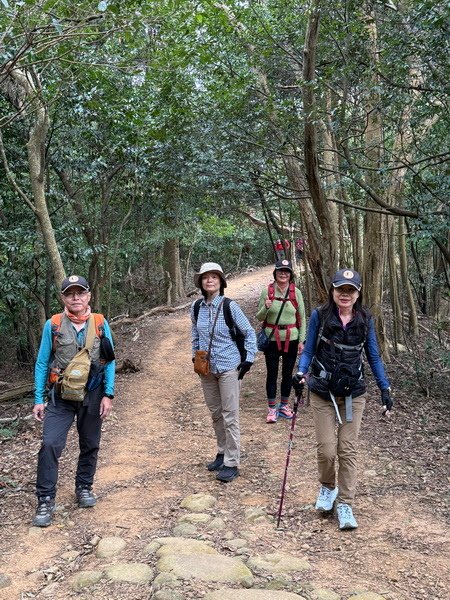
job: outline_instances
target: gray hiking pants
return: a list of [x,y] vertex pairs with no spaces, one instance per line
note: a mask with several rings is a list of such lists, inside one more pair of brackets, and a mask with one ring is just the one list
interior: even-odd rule
[[206,376],[200,375],[201,383],[206,404],[210,411],[217,442],[217,453],[224,454],[224,465],[232,467],[240,465],[240,443],[239,410],[240,383],[237,369],[220,373],[210,373]]

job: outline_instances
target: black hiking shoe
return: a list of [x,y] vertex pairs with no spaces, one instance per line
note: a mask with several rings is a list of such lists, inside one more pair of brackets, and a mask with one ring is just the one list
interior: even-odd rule
[[84,487],[76,488],[76,496],[79,508],[86,508],[93,507],[96,503],[96,498],[91,488]]
[[217,453],[215,460],[207,464],[207,469],[210,471],[214,471],[219,470],[222,468],[224,460],[224,454]]
[[218,472],[216,476],[216,479],[223,482],[230,482],[234,479],[239,476],[239,472],[237,466],[230,467],[228,466],[223,466]]
[[43,497],[38,497],[38,504],[35,515],[32,522],[33,526],[40,527],[46,527],[50,525],[52,521],[54,510],[55,512],[55,499],[48,496]]

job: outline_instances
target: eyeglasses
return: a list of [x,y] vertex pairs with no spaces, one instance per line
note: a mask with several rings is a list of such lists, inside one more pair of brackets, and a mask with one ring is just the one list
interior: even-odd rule
[[76,296],[81,297],[87,296],[86,295],[90,292],[86,290],[82,290],[84,291],[74,292],[67,292],[63,293],[64,296],[68,298],[75,298]]
[[335,288],[335,290],[338,294],[342,295],[343,294],[348,295],[352,295],[359,291],[358,290],[352,286],[348,286],[350,287],[339,287]]

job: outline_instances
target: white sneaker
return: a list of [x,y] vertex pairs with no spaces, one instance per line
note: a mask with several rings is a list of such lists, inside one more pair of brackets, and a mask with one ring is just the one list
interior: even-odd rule
[[337,515],[339,523],[339,527],[341,530],[348,529],[357,529],[358,525],[355,518],[354,518],[351,506],[345,503],[339,503],[337,506]]
[[333,488],[335,489],[330,489],[324,486],[321,486],[318,498],[315,506],[316,510],[327,512],[333,510],[333,505],[338,495],[338,487]]

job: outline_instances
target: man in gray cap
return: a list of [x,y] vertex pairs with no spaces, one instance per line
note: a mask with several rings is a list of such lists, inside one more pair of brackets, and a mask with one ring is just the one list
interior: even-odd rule
[[[35,403],[32,411],[36,420],[43,423],[43,438],[38,457],[36,492],[38,503],[33,525],[43,527],[51,525],[55,504],[59,460],[66,443],[68,431],[76,418],[80,450],[75,480],[75,492],[78,506],[82,508],[92,507],[97,502],[92,490],[100,441],[102,421],[111,413],[114,394],[115,365],[112,336],[108,323],[102,314],[92,313],[89,304],[91,296],[88,282],[83,276],[71,275],[63,280],[61,287],[61,298],[65,312],[53,315],[45,324],[35,367]],[[89,356],[86,372],[87,382],[81,381],[78,389],[66,390],[61,384],[64,380],[64,372],[72,368],[73,360],[85,348]]]

